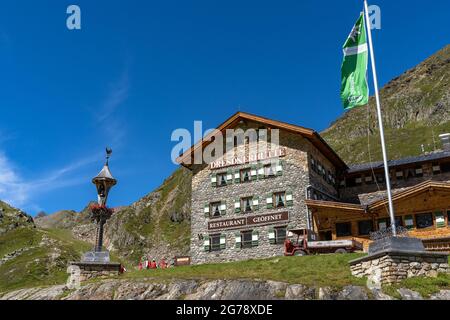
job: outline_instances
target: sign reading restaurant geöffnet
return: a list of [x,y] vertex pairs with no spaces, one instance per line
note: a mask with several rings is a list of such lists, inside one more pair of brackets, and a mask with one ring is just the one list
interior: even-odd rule
[[282,157],[286,155],[286,148],[277,148],[277,149],[265,151],[266,152],[260,152],[252,154],[240,156],[236,156],[231,158],[226,157],[225,159],[221,159],[214,161],[210,163],[210,169],[217,169],[230,166],[245,164],[269,159],[274,158]]
[[276,213],[260,215],[231,219],[222,220],[216,221],[212,221],[208,222],[208,230],[230,229],[234,229],[242,227],[249,225],[259,225],[274,224],[285,221],[289,221],[289,216],[288,212],[279,212],[281,213]]

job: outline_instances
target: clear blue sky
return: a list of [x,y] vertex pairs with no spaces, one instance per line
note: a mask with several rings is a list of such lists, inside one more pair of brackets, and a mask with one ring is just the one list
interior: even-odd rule
[[[109,145],[114,150],[110,168],[119,181],[111,193],[109,201],[112,206],[129,204],[156,188],[177,167],[170,161],[170,152],[175,143],[170,141],[171,132],[178,127],[192,129],[194,120],[202,120],[206,129],[216,126],[239,109],[320,130],[324,129],[343,112],[339,98],[341,47],[362,9],[362,0],[284,1],[217,0],[167,1],[46,0],[34,1],[14,0],[0,3],[0,199],[7,200],[33,214],[40,210],[51,212],[62,209],[82,209],[96,194],[90,180],[102,167],[104,146]],[[372,3],[380,6],[382,11],[382,30],[375,30],[374,37],[380,83],[385,83],[449,43],[450,26],[448,18],[450,4],[448,0],[419,1],[403,0],[389,1],[379,0]],[[82,30],[70,31],[66,28],[66,7],[71,4],[80,5],[82,13]]]

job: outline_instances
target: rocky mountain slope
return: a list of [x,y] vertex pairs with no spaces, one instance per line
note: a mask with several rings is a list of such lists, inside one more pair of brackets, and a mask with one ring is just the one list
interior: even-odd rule
[[[112,217],[105,226],[105,246],[119,255],[135,266],[143,255],[158,259],[163,258],[172,258],[176,255],[182,255],[187,254],[189,249],[190,215],[191,173],[184,168],[179,168],[170,177],[166,179],[160,187],[129,206],[116,208]],[[55,228],[68,230],[78,239],[87,241],[93,244],[95,240],[95,226],[89,219],[89,210],[87,206],[81,213],[65,210],[40,218],[36,218],[36,225],[41,228]]]
[[[395,159],[407,156],[420,155],[422,143],[426,151],[432,151],[441,147],[438,134],[450,132],[450,45],[447,46],[413,68],[386,84],[380,91],[386,140],[389,158]],[[381,151],[375,102],[371,96],[368,106],[358,107],[347,112],[322,133],[323,137],[347,163],[358,163],[381,160]],[[369,158],[368,139],[369,139],[371,159]]]
[[396,299],[409,300],[421,300],[425,299],[436,300],[450,300],[450,290],[441,290],[426,297],[415,291],[405,288],[398,288],[389,295],[378,289],[369,290],[365,287],[351,285],[338,289],[330,287],[310,287],[300,284],[291,284],[283,282],[273,281],[245,280],[214,280],[210,281],[192,280],[175,280],[168,283],[156,282],[152,279],[147,279],[136,281],[112,279],[100,282],[90,283],[75,290],[69,290],[63,285],[52,286],[44,288],[23,289],[0,295],[0,300],[170,300],[293,300],[392,300]]

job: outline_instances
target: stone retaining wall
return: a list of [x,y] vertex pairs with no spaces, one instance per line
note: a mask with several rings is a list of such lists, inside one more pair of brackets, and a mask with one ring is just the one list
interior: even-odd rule
[[77,288],[81,283],[94,278],[98,278],[105,279],[111,277],[116,276],[120,274],[120,264],[116,263],[93,263],[71,262],[66,272],[69,273],[69,277],[67,281],[67,286],[70,288]]
[[396,283],[407,278],[418,276],[436,277],[440,273],[449,273],[449,267],[447,254],[443,253],[419,252],[381,252],[381,253],[350,261],[350,266],[352,275],[360,278],[366,276],[375,283],[384,284]]

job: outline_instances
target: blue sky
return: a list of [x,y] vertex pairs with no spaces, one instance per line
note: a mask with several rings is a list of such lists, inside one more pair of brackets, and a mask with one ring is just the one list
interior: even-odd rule
[[[214,127],[238,110],[250,112],[320,130],[324,129],[343,112],[339,97],[341,47],[362,9],[362,1],[314,1],[212,0],[172,1],[50,0],[30,1],[2,1],[0,9],[0,198],[33,213],[43,210],[49,213],[62,209],[82,209],[96,194],[90,180],[101,169],[105,145],[112,146],[111,170],[119,181],[110,194],[109,203],[113,206],[129,204],[151,191],[176,169],[171,161],[170,152],[175,143],[170,141],[172,131],[177,128],[193,129],[193,120],[203,120],[205,129]],[[382,29],[373,32],[380,84],[385,83],[448,44],[450,31],[448,20],[449,0],[435,0],[431,2],[405,0],[387,1],[372,2],[382,9]],[[81,7],[81,30],[70,31],[66,27],[66,9],[71,3]]]

